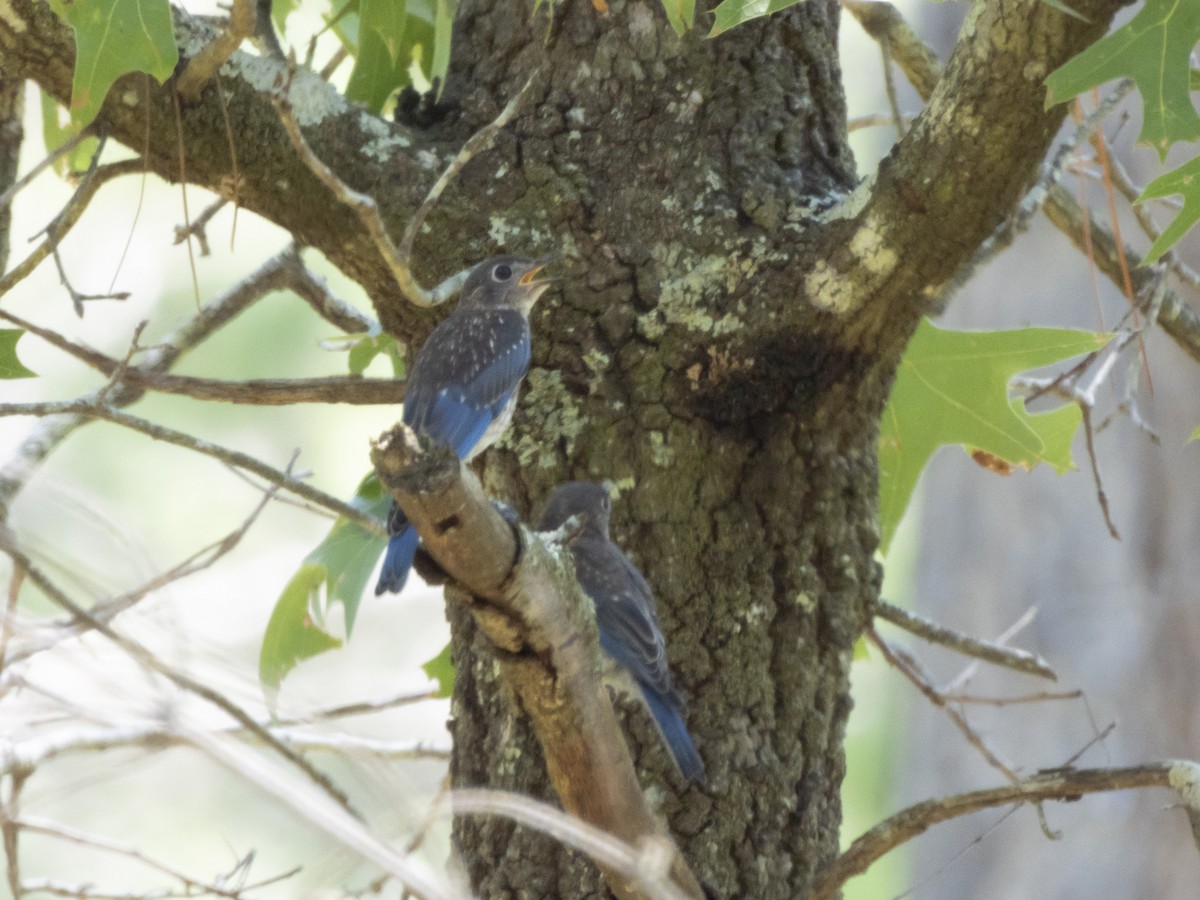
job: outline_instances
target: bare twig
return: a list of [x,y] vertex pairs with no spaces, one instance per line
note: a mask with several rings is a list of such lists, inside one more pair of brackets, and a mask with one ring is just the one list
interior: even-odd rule
[[[0,278],[0,297],[5,294],[26,277],[44,260],[48,257],[78,221],[99,189],[110,180],[126,175],[140,173],[142,169],[142,161],[135,159],[129,159],[99,167],[89,176],[85,176],[67,204],[43,230],[46,238],[18,264]],[[76,311],[83,310],[80,305]]]
[[[290,287],[325,318],[348,331],[368,331],[374,323],[330,293],[322,281],[309,271],[293,247],[289,247],[266,262],[255,272],[213,300],[151,350],[136,371],[148,373],[166,371],[191,349],[201,343],[255,301],[271,291]],[[44,419],[21,444],[15,456],[0,468],[0,522],[5,520],[12,503],[30,476],[51,452],[79,426],[95,420],[77,414]],[[115,407],[128,405],[141,396],[142,391],[134,387],[123,386],[109,396],[109,405]],[[98,390],[79,398],[78,403],[93,404],[99,394]]]
[[[68,825],[37,817],[25,816],[14,822],[16,827],[26,832],[40,834],[91,849],[103,851],[130,859],[179,882],[182,889],[181,896],[194,896],[198,893],[230,898],[241,898],[249,891],[255,890],[291,877],[300,871],[297,869],[250,884],[230,887],[224,877],[203,881],[188,875],[164,860],[147,853],[134,845],[118,842]],[[84,896],[95,896],[94,888],[86,888]],[[28,881],[24,886],[25,890],[32,891]],[[155,892],[155,896],[161,896],[160,892]]]
[[331,803],[327,795],[313,790],[312,785],[286,776],[279,768],[227,737],[205,731],[182,729],[179,735],[258,789],[265,791],[295,810],[308,822],[394,877],[424,900],[466,900],[466,896],[450,882],[437,878],[421,860],[399,854],[365,827],[362,822],[347,813],[341,804]]
[[1060,692],[1042,692],[1006,697],[995,697],[967,694],[959,694],[943,693],[943,698],[948,702],[952,703],[986,705],[1001,707],[1039,702],[1080,699],[1084,696],[1081,690]]
[[[98,601],[90,610],[91,615],[98,621],[107,623],[121,613],[131,608],[149,594],[169,584],[210,567],[235,548],[280,489],[273,484],[244,521],[224,538],[194,553],[181,563],[162,573],[156,575],[136,588],[105,600]],[[66,622],[44,627],[41,637],[25,639],[8,660],[14,664],[89,629],[86,622],[72,618]],[[291,463],[288,468],[290,475]]]
[[946,702],[945,697],[930,683],[914,659],[903,650],[893,647],[881,638],[873,627],[865,629],[864,634],[880,651],[888,662],[917,688],[931,703],[943,710],[971,746],[975,748],[990,766],[996,769],[1011,781],[1016,782],[1017,775],[993,753],[960,713]]
[[198,52],[187,64],[177,83],[177,89],[182,96],[190,100],[196,99],[205,83],[216,75],[219,68],[244,40],[255,34],[256,20],[255,0],[233,0],[227,25],[218,35]]
[[[1037,613],[1037,605],[1031,605],[1006,629],[991,642],[998,646],[1004,646],[1033,622]],[[953,693],[963,688],[978,671],[980,664],[978,660],[972,660],[963,670],[948,683],[939,689],[939,694]]]
[[349,187],[317,156],[305,139],[293,112],[288,92],[295,71],[294,66],[289,72],[288,83],[272,96],[272,101],[295,150],[306,165],[337,198],[355,212],[406,298],[415,305],[422,307],[436,306],[454,297],[470,272],[463,271],[447,279],[431,290],[426,290],[416,280],[409,267],[413,243],[426,216],[446,187],[470,159],[489,148],[499,132],[516,114],[537,73],[529,78],[521,90],[504,108],[495,120],[470,137],[431,189],[425,200],[409,221],[398,249],[392,242],[374,199]]
[[[408,222],[398,247],[398,255],[407,270],[416,238],[427,216],[445,189],[471,160],[491,147],[500,131],[514,118],[539,74],[537,70],[529,76],[520,90],[505,106],[493,121],[472,135],[464,144],[431,188],[423,202]],[[432,293],[432,303],[440,303],[452,296],[460,289],[468,273],[464,272],[442,283]]]
[[875,606],[875,615],[927,641],[947,647],[965,655],[977,657],[997,665],[1051,680],[1057,680],[1056,674],[1049,664],[1034,654],[1022,650],[1011,648],[969,636],[937,624],[925,618],[880,599]]
[[374,533],[385,534],[382,523],[337,498],[296,479],[284,472],[274,468],[251,456],[122,412],[112,407],[77,400],[60,402],[0,404],[0,417],[11,415],[53,416],[67,414],[105,420],[144,434],[154,439],[180,446],[254,473],[281,488],[329,509]]
[[186,225],[177,225],[174,230],[174,238],[173,243],[177,245],[191,238],[195,238],[199,244],[200,256],[205,257],[210,255],[210,247],[208,241],[206,227],[209,221],[230,201],[225,198],[221,197],[207,206],[195,219]]
[[113,358],[67,339],[56,332],[39,326],[4,310],[0,310],[0,317],[37,336],[109,377],[111,383],[133,386],[140,392],[144,390],[183,395],[198,399],[255,405],[285,405],[301,403],[397,404],[404,400],[405,382],[393,379],[368,379],[352,376],[339,376],[305,379],[251,379],[235,381],[165,374],[154,367],[130,367]]
[[813,900],[830,900],[850,878],[864,871],[875,861],[897,846],[914,838],[935,824],[985,809],[1037,801],[1074,801],[1088,794],[1138,788],[1160,787],[1175,790],[1192,818],[1200,815],[1200,763],[1174,760],[1131,767],[1106,769],[1059,769],[1046,771],[1010,784],[919,803],[889,818],[857,838],[822,876],[812,895]]
[[207,701],[225,713],[306,775],[310,781],[349,815],[355,815],[346,797],[325,775],[221,693],[165,664],[139,643],[115,631],[112,626],[93,617],[89,611],[72,599],[38,568],[20,547],[12,530],[0,524],[0,549],[12,558],[15,564],[23,568],[29,580],[39,588],[49,599],[113,643],[140,665],[164,677],[182,689]]
[[892,3],[872,0],[842,0],[843,7],[853,15],[868,34],[887,49],[887,54],[895,61],[922,99],[927,101],[942,74],[942,66],[936,55],[917,35]]

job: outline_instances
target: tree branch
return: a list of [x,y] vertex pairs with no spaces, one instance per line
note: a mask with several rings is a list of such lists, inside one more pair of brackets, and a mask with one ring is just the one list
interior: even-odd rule
[[383,533],[382,523],[337,498],[307,484],[282,471],[278,470],[247,454],[225,448],[207,441],[128,414],[106,405],[78,400],[60,402],[0,404],[0,417],[12,415],[54,416],[66,414],[109,421],[159,440],[216,458],[232,466],[249,471],[286,490],[326,508],[358,524],[369,531],[379,534]]
[[945,646],[965,655],[972,656],[1000,666],[1051,680],[1057,680],[1056,674],[1049,664],[1034,654],[971,637],[935,623],[925,618],[881,599],[875,603],[875,615],[927,641]]
[[[378,475],[421,536],[430,554],[461,587],[447,594],[466,603],[495,651],[505,684],[513,690],[531,720],[545,755],[550,777],[566,811],[633,846],[646,839],[669,840],[648,809],[607,692],[600,679],[601,665],[593,610],[556,551],[524,529],[515,531],[493,507],[470,469],[447,448],[426,446],[410,429],[401,425],[384,435],[371,450]],[[647,897],[639,886],[601,863],[606,882],[619,898]],[[676,884],[692,897],[704,897],[697,881],[677,853],[673,869]]]
[[1101,769],[1060,769],[1041,772],[1029,778],[1002,786],[919,803],[891,817],[857,838],[823,876],[812,896],[812,900],[827,900],[834,897],[848,879],[866,870],[872,863],[897,846],[917,836],[935,824],[992,807],[1051,800],[1070,802],[1089,794],[1136,788],[1160,787],[1174,789],[1187,811],[1195,834],[1200,812],[1200,764],[1183,759],[1123,768]]
[[826,216],[829,224],[816,249],[817,266],[799,276],[811,303],[838,316],[837,341],[859,353],[884,350],[880,365],[893,366],[917,322],[985,238],[1002,222],[1024,193],[1063,117],[1064,107],[1045,110],[1044,76],[1099,37],[1121,4],[1120,0],[1087,0],[1072,6],[1090,21],[1084,24],[1038,0],[994,0],[972,6],[950,61],[914,126],[882,163],[876,177]]
[[86,609],[72,599],[38,568],[19,545],[13,532],[6,526],[0,524],[0,548],[51,601],[104,636],[146,669],[158,673],[180,688],[205,700],[223,712],[293,765],[344,812],[356,815],[345,796],[328,777],[255,720],[244,710],[219,692],[168,666],[137,642],[117,632],[108,624],[98,620]]

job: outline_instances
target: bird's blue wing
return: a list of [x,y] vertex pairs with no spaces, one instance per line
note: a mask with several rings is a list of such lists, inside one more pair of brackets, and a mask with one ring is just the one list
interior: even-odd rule
[[403,420],[412,428],[451,446],[459,457],[468,457],[494,421],[499,418],[516,393],[529,367],[530,346],[528,325],[521,313],[511,309],[488,309],[457,312],[446,319],[432,334],[421,350],[407,381]]

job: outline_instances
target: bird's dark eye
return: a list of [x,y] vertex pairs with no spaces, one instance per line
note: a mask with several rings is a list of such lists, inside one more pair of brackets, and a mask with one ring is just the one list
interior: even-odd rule
[[495,281],[500,282],[507,282],[512,276],[513,272],[511,267],[505,264],[498,264],[492,271],[492,276]]

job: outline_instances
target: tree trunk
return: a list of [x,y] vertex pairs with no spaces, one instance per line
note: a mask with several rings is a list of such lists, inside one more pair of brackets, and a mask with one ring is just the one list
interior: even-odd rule
[[[509,245],[534,252],[561,243],[568,261],[564,289],[535,315],[534,367],[510,439],[489,457],[492,484],[535,510],[554,484],[568,477],[611,480],[619,487],[614,530],[655,588],[675,676],[690,705],[689,723],[708,768],[709,789],[688,789],[675,772],[646,714],[629,704],[625,716],[647,786],[662,784],[661,809],[699,878],[720,896],[800,897],[836,851],[851,648],[879,576],[874,563],[875,428],[886,390],[881,378],[865,390],[817,344],[794,341],[735,356],[713,339],[737,329],[763,286],[755,275],[773,252],[762,235],[784,228],[789,212],[818,205],[853,184],[836,56],[837,4],[816,1],[734,31],[720,41],[676,40],[658,7],[614,2],[605,18],[580,1],[567,6],[545,45],[528,46],[507,5],[465,4],[457,46],[489,49],[486,54],[459,52],[446,97],[484,121],[520,86],[531,66],[544,65],[549,84],[536,109],[502,144],[503,159],[471,171],[461,196],[487,199],[489,227],[502,233],[522,223]],[[547,796],[544,765],[531,729],[502,694],[492,660],[480,650],[468,616],[455,612],[454,782]],[[604,893],[593,866],[546,838],[501,820],[465,819],[455,826],[455,843],[481,896],[580,897]],[[740,367],[776,370],[764,380],[730,378]]]

